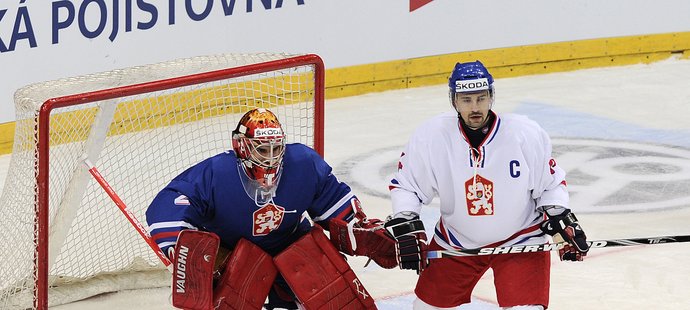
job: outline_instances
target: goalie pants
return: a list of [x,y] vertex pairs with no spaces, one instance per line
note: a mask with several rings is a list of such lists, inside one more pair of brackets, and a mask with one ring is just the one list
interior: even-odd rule
[[[415,291],[418,298],[430,305],[443,308],[454,307],[470,302],[472,291],[481,277],[490,267],[493,271],[497,298],[500,307],[507,307],[525,305],[541,305],[547,308],[549,300],[550,274],[550,252],[539,252],[535,253],[523,253],[460,257],[446,257],[431,260],[429,266],[421,272]],[[442,250],[440,246],[433,242],[428,246],[434,250]]]
[[280,308],[283,309],[298,309],[296,302],[296,298],[294,294],[283,277],[279,274],[278,274],[271,289],[270,289],[268,297],[268,303],[264,306],[268,309]]

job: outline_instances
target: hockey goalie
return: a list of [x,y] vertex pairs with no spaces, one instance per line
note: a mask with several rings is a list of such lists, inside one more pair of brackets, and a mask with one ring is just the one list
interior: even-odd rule
[[[367,218],[348,185],[338,180],[331,172],[331,168],[315,151],[304,145],[296,143],[286,144],[286,138],[278,118],[268,109],[254,109],[243,115],[232,135],[233,149],[206,159],[182,172],[157,194],[146,212],[149,232],[162,251],[168,255],[174,266],[172,289],[173,306],[185,309],[299,309],[376,309],[374,301],[340,253],[368,257],[384,268],[397,268],[394,240],[385,233],[382,221]],[[329,231],[330,239],[323,231]]]

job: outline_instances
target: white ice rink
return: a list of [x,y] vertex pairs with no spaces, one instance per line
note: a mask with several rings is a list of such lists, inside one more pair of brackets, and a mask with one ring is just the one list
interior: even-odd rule
[[[669,59],[655,64],[607,68],[496,80],[495,110],[500,113],[513,112],[527,115],[541,124],[553,137],[555,156],[568,173],[572,209],[576,212],[590,240],[677,235],[690,235],[690,66],[690,60]],[[445,85],[386,92],[326,101],[326,157],[340,179],[348,182],[359,196],[369,216],[383,218],[390,212],[386,185],[396,166],[397,158],[411,132],[423,121],[434,115],[450,109]],[[677,243],[664,245],[636,246],[592,250],[583,263],[552,261],[551,309],[690,309],[690,243]],[[350,263],[381,309],[410,309],[416,277],[413,271],[384,270],[375,265],[364,268],[365,259],[351,258]],[[108,293],[75,303],[52,308],[58,310],[107,309],[170,309],[168,288]],[[475,289],[473,302],[458,309],[497,309],[492,275],[488,272]],[[428,228],[432,228],[437,218],[437,208],[433,202],[422,214]],[[0,185],[4,183],[9,156],[0,156]]]

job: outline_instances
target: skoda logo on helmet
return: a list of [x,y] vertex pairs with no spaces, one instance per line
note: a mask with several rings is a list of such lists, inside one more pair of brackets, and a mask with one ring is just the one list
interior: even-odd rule
[[455,92],[471,92],[484,90],[488,90],[489,88],[488,78],[479,78],[481,79],[465,80],[457,80],[455,83]]
[[279,137],[283,135],[282,129],[280,128],[256,128],[254,132],[254,138],[269,137]]

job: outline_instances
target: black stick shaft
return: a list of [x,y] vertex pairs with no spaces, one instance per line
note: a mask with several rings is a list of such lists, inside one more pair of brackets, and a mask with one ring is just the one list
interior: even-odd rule
[[[516,253],[542,252],[547,251],[553,251],[561,249],[567,242],[560,242],[558,243],[549,243],[533,245],[518,245],[492,248],[492,247],[473,249],[451,250],[428,251],[426,255],[430,258],[437,258],[451,256],[471,256]],[[624,246],[649,245],[686,242],[690,242],[690,235],[678,235],[676,236],[667,236],[640,238],[620,239],[603,240],[589,241],[590,248],[599,248]]]

